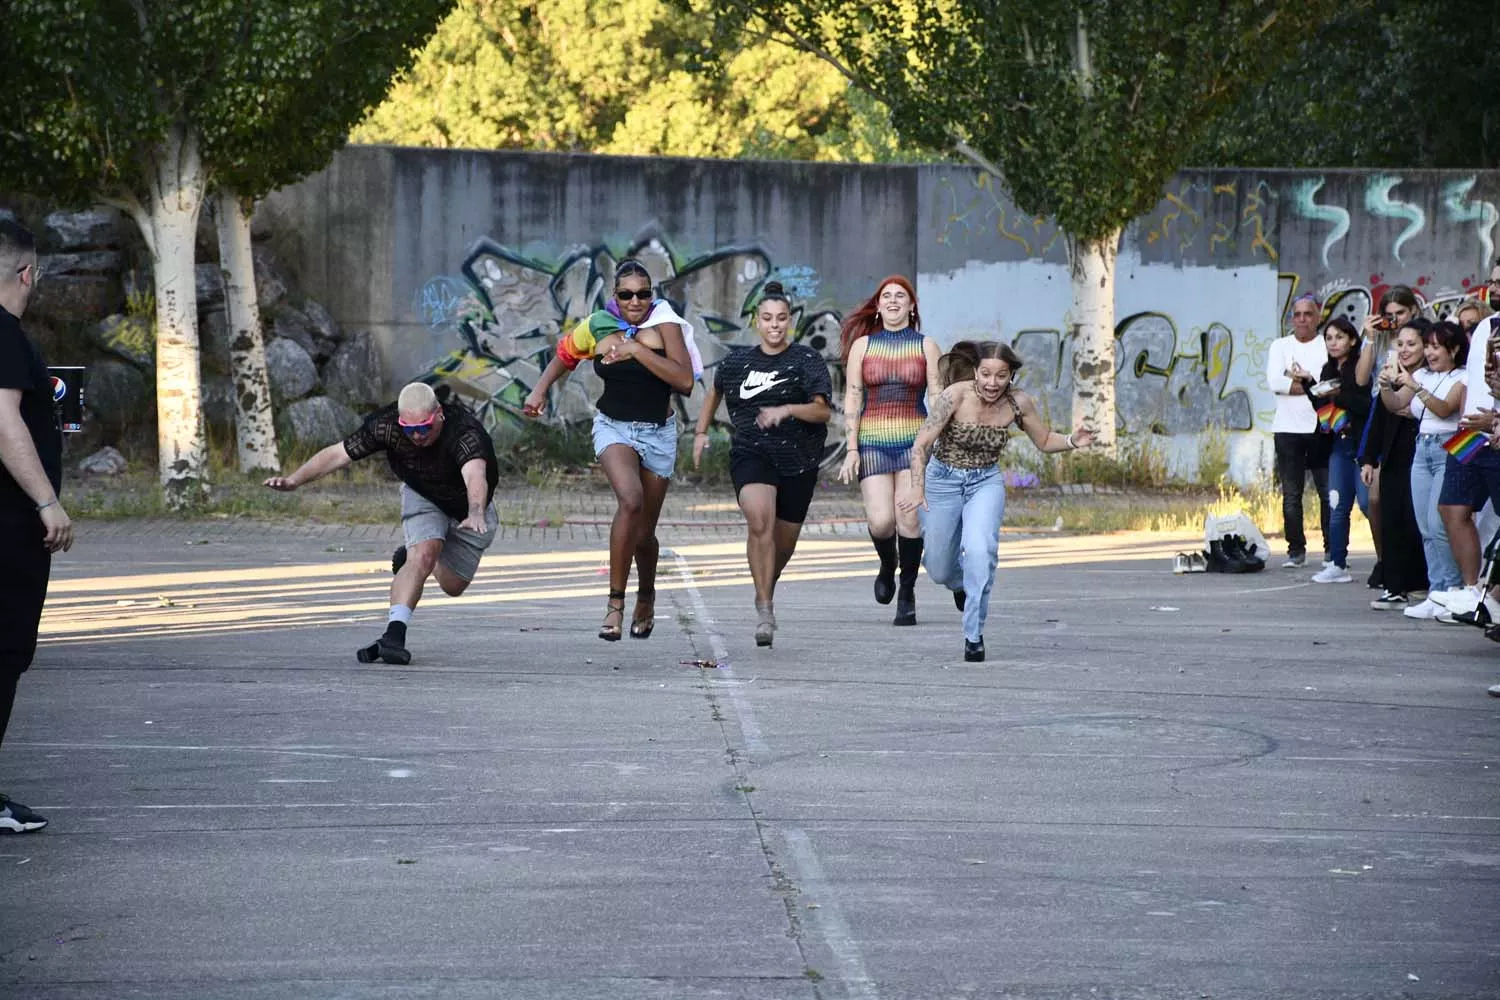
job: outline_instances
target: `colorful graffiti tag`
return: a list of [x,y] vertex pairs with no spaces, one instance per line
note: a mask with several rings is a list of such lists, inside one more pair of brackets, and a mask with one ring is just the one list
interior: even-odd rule
[[[553,355],[558,336],[573,323],[605,304],[618,261],[632,257],[647,266],[657,289],[693,327],[709,381],[712,368],[735,345],[754,342],[753,309],[762,286],[773,278],[782,282],[794,299],[794,338],[820,351],[829,362],[837,389],[843,383],[838,361],[840,313],[818,306],[819,282],[817,271],[804,265],[774,266],[770,253],[756,246],[726,246],[698,256],[678,255],[660,235],[650,231],[618,251],[602,243],[569,251],[553,262],[533,258],[488,239],[478,241],[463,260],[459,276],[440,275],[428,280],[417,292],[412,307],[429,331],[454,338],[456,345],[420,376],[430,382],[448,384],[470,403],[492,429],[520,425],[522,404]],[[548,419],[561,423],[578,423],[591,419],[599,387],[590,367],[585,364],[552,390]],[[682,419],[695,420],[705,396],[701,383],[690,397],[677,397]],[[843,441],[835,430],[829,440]]]
[[[1171,317],[1161,312],[1140,312],[1125,318],[1117,327],[1116,409],[1119,428],[1128,434],[1196,434],[1211,424],[1238,431],[1250,430],[1255,419],[1250,394],[1245,388],[1230,388],[1230,382],[1254,381],[1253,345],[1236,356],[1233,332],[1220,322],[1182,336]],[[1065,426],[1071,409],[1072,375],[1072,338],[1055,329],[1027,329],[1018,332],[1011,343],[1025,363],[1017,383],[1037,398],[1053,424]]]

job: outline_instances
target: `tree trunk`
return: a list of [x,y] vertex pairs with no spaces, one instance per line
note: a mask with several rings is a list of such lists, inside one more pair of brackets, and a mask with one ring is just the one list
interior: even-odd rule
[[206,447],[202,413],[200,351],[198,335],[195,272],[195,232],[204,197],[206,179],[195,133],[179,123],[149,154],[147,191],[144,200],[128,193],[109,201],[127,210],[137,223],[152,255],[156,312],[157,405],[159,474],[166,503],[173,510],[195,506],[207,499]]
[[222,267],[224,273],[227,313],[231,334],[230,364],[235,397],[238,464],[241,472],[260,470],[281,471],[271,402],[264,341],[260,321],[253,268],[249,215],[245,203],[232,191],[219,191],[214,201]]
[[1116,439],[1115,371],[1116,367],[1114,289],[1116,263],[1121,233],[1117,231],[1098,241],[1067,241],[1073,299],[1070,320],[1073,348],[1073,377],[1072,430],[1083,425],[1095,434],[1096,447],[1114,455]]

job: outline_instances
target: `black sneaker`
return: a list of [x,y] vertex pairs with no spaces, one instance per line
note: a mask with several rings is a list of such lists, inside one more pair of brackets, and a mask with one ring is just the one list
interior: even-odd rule
[[964,660],[967,662],[981,662],[985,660],[985,648],[982,635],[979,640],[972,642],[966,639],[964,643]]
[[377,661],[395,665],[409,665],[412,659],[410,651],[388,634],[382,634],[375,642],[356,651],[356,657],[359,662],[369,664]]
[[0,833],[22,834],[41,830],[48,825],[49,820],[25,806],[10,799],[6,796],[0,794]]
[[405,563],[407,559],[407,548],[403,545],[396,548],[393,552],[391,565],[393,575],[398,574]]
[[966,604],[966,593],[964,589],[953,590],[953,599],[956,607],[960,612],[964,611]]
[[1409,605],[1406,595],[1384,591],[1379,598],[1370,601],[1370,608],[1377,610],[1403,610]]

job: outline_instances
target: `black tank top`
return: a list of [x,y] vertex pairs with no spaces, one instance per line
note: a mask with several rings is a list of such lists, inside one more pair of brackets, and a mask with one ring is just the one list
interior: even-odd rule
[[[630,422],[664,423],[671,415],[670,407],[671,387],[634,358],[606,365],[597,356],[594,360],[594,370],[605,386],[597,405],[598,411],[615,420]],[[665,348],[651,350],[660,357],[668,356]]]

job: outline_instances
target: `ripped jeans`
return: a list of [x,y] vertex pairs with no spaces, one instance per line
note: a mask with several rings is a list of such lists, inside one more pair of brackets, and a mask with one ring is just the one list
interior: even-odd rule
[[1357,458],[1358,440],[1352,437],[1338,437],[1333,441],[1328,470],[1328,505],[1330,509],[1328,528],[1329,559],[1338,567],[1347,568],[1352,507],[1357,502],[1361,510],[1368,516],[1368,488],[1361,480]]

